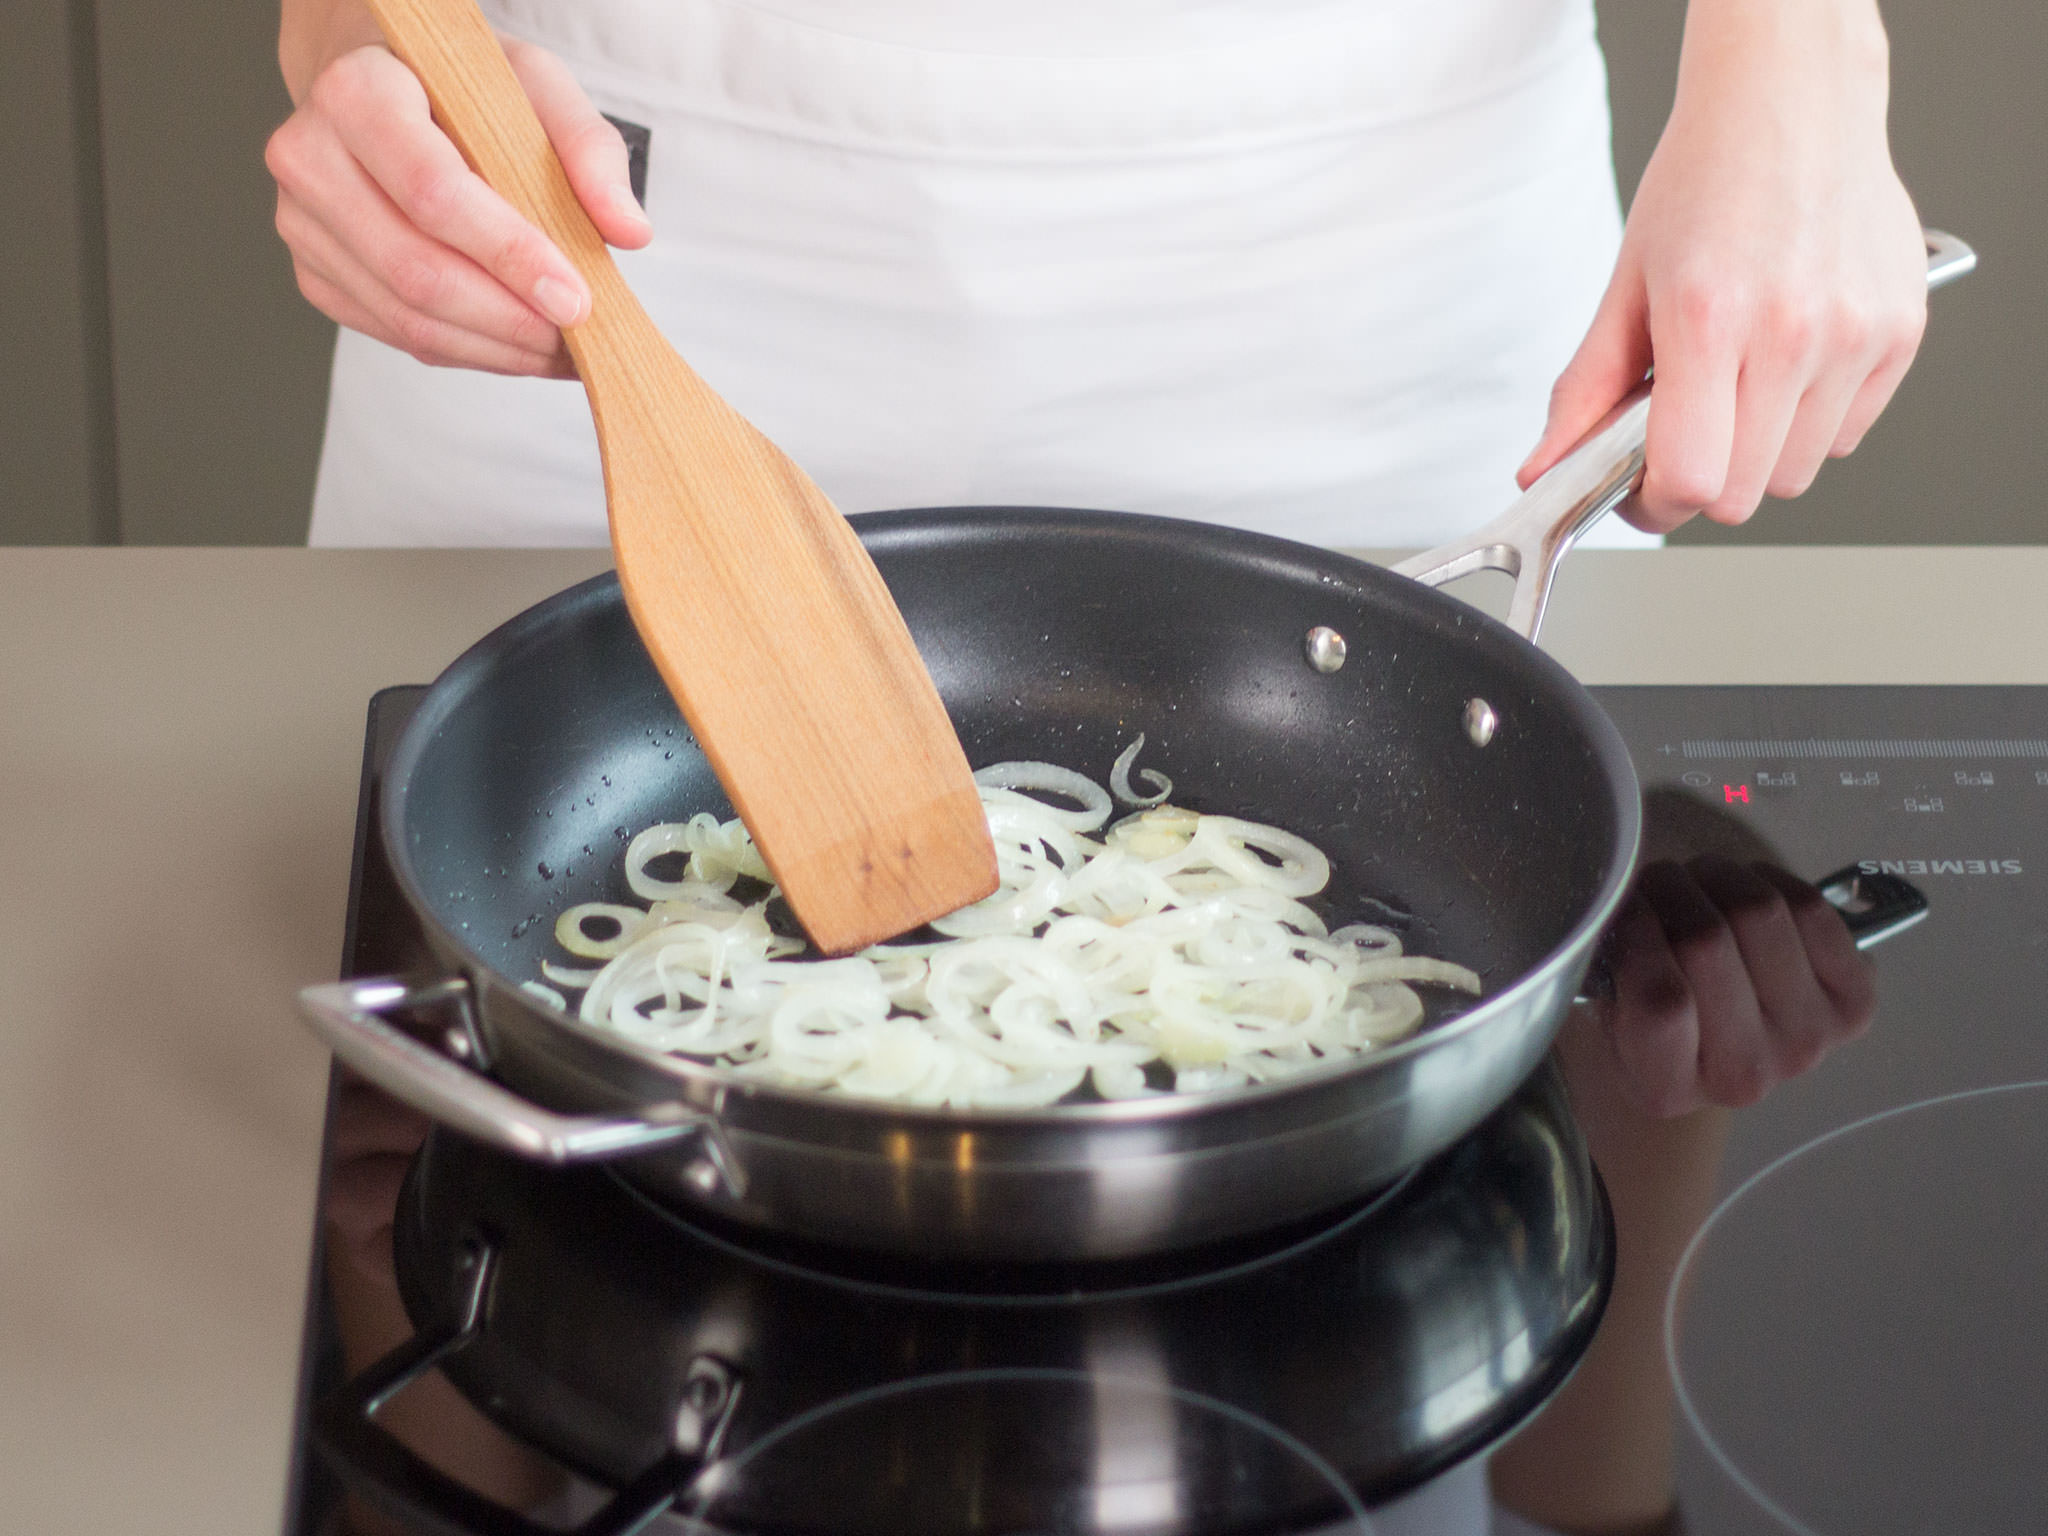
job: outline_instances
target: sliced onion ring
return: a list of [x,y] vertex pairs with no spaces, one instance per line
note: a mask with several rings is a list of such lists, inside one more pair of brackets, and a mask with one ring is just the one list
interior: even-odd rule
[[1165,774],[1149,768],[1140,770],[1140,775],[1156,792],[1148,796],[1141,796],[1132,789],[1130,777],[1133,765],[1146,740],[1145,734],[1141,731],[1132,742],[1115,760],[1110,777],[1110,790],[1117,801],[1133,807],[1146,808],[1162,804],[1171,795],[1173,783]]
[[[622,953],[648,924],[650,913],[628,905],[591,902],[577,905],[562,913],[555,924],[555,936],[558,943],[571,953],[584,958],[609,959]],[[607,939],[597,939],[585,933],[581,925],[586,919],[607,918],[619,924],[619,933]]]
[[1077,802],[1079,809],[1045,806],[1048,816],[1058,824],[1074,831],[1091,832],[1105,823],[1113,806],[1109,795],[1096,783],[1079,772],[1043,762],[1022,761],[992,765],[977,771],[974,776],[977,784],[1016,791],[1052,793]]

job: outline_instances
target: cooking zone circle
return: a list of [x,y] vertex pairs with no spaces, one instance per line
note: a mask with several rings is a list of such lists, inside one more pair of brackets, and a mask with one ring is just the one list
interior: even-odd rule
[[1989,1532],[2035,1529],[2048,1502],[2048,1460],[2041,1455],[2041,1425],[2048,1422],[2048,1311],[2041,1286],[2048,1271],[2048,1197],[2038,1175],[2048,1164],[2048,1080],[1967,1090],[1889,1109],[1842,1126],[1769,1163],[1726,1198],[1690,1242],[1666,1302],[1665,1347],[1680,1406],[1721,1472],[1782,1528],[1802,1536],[1870,1536],[1938,1530]]

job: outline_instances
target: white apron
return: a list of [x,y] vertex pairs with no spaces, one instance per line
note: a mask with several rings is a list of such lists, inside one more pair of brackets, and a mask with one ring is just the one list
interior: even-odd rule
[[[1602,62],[1585,0],[484,0],[494,24],[561,54],[603,111],[649,128],[646,201],[657,239],[618,261],[657,323],[699,373],[810,472],[843,510],[1027,503],[1132,510],[1226,522],[1325,545],[1428,546],[1488,519],[1514,496],[1513,471],[1541,433],[1550,387],[1591,321],[1620,238]],[[432,368],[347,330],[339,341],[312,524],[314,545],[603,545],[606,528],[596,441],[580,388]],[[1376,1536],[1537,1531],[1488,1505],[1481,1465],[1473,1461],[1374,1516]],[[1587,543],[1656,543],[1609,519]]]
[[[1512,471],[1540,434],[1549,388],[1590,321],[1619,240],[1603,71],[1588,0],[485,0],[494,23],[563,55],[603,111],[649,128],[646,199],[656,242],[619,263],[658,324],[704,377],[806,467],[843,510],[974,504],[1043,504],[1145,511],[1231,523],[1326,545],[1427,546],[1489,518],[1513,496]],[[607,539],[595,436],[576,385],[430,368],[347,330],[338,345],[310,538],[317,545],[600,545]],[[1632,536],[1611,518],[1594,542]]]

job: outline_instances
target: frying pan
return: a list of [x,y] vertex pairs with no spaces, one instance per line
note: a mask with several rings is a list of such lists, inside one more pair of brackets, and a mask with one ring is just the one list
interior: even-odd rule
[[[1228,1238],[1324,1210],[1386,1182],[1454,1142],[1509,1096],[1547,1050],[1630,877],[1641,825],[1638,784],[1618,733],[1583,688],[1532,643],[1555,566],[1580,531],[1628,496],[1641,471],[1647,388],[1623,405],[1491,527],[1393,571],[1244,530],[1118,513],[1018,508],[890,512],[851,519],[900,607],[974,765],[1033,757],[1100,774],[1139,731],[1181,805],[1275,823],[1310,839],[1331,856],[1333,906],[1406,928],[1408,949],[1473,966],[1485,984],[1480,1002],[1394,1046],[1288,1081],[1206,1093],[1010,1110],[913,1107],[770,1085],[639,1047],[520,991],[550,950],[554,914],[577,901],[624,899],[623,840],[649,823],[732,812],[633,632],[614,576],[585,581],[514,618],[453,663],[423,698],[388,764],[380,805],[388,861],[441,969],[429,976],[358,979],[302,991],[306,1017],[344,1062],[407,1102],[466,1133],[547,1162],[605,1159],[655,1199],[810,1238],[890,1251],[987,1260],[1116,1257]],[[1509,628],[1426,586],[1485,566],[1517,575]],[[1968,249],[1930,235],[1931,281],[1969,269]]]

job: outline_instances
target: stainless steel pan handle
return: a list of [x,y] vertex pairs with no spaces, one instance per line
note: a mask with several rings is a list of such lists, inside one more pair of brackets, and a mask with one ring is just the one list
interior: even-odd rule
[[1957,236],[1938,230],[1922,229],[1928,255],[1927,287],[1931,291],[1970,273],[1977,266],[1977,255],[1973,248]]
[[[1629,395],[1567,455],[1542,476],[1497,519],[1472,534],[1395,565],[1393,570],[1432,587],[1481,570],[1501,570],[1517,582],[1507,618],[1508,625],[1533,642],[1540,628],[1557,567],[1583,532],[1635,492],[1642,478],[1651,384],[1646,382]],[[1935,289],[1975,269],[1977,257],[1968,244],[1945,232],[1925,230],[1928,288]]]
[[697,1138],[703,1154],[689,1175],[708,1189],[719,1184],[736,1199],[744,1195],[745,1177],[713,1115],[679,1105],[652,1106],[639,1115],[614,1118],[564,1115],[542,1108],[390,1024],[381,1015],[452,1001],[468,1007],[470,985],[459,977],[420,985],[387,975],[308,986],[299,993],[300,1007],[314,1030],[342,1062],[401,1101],[462,1133],[532,1160],[558,1164],[619,1158]]

